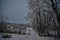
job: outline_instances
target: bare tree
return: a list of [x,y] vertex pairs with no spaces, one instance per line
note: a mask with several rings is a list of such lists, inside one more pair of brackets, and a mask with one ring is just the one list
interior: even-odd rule
[[[57,1],[59,0],[50,0],[51,2],[51,4],[49,3],[45,0],[45,1],[52,9],[54,13],[55,15],[56,13],[56,18],[55,20],[53,16],[54,15],[50,15],[53,17],[54,25],[55,23],[55,28],[57,31],[57,35],[59,38],[59,31],[60,25],[59,27],[60,23],[60,12],[58,6],[58,2]],[[58,22],[55,21],[57,20]],[[57,24],[58,23],[58,26]]]
[[7,30],[3,28],[7,27],[6,26],[6,24],[8,17],[5,17],[7,16],[1,13],[0,14],[0,32],[5,32]]

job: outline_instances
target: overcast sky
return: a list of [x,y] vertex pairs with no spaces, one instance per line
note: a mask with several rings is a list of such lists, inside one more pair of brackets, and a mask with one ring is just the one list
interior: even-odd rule
[[26,5],[26,0],[2,0],[1,3],[1,13],[7,14],[7,15],[9,18],[9,22],[16,23],[27,23],[27,22],[24,17],[25,17],[27,13],[27,8],[26,7],[27,3]]

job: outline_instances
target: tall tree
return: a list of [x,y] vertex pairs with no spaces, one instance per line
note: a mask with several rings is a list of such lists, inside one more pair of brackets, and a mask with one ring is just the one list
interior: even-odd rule
[[[58,7],[58,0],[50,0],[51,1],[51,4],[46,1],[45,1],[48,5],[51,6],[52,9],[53,11],[56,14],[56,18],[58,22],[55,21],[55,20],[54,20],[54,23],[55,23],[55,29],[57,30],[57,35],[59,37],[59,28],[60,28],[59,24],[60,25],[60,11],[59,11],[59,7]],[[57,23],[58,23],[58,26],[57,26]],[[54,18],[53,18],[54,19]]]
[[33,28],[37,30],[40,36],[41,34],[42,36],[42,32],[43,34],[45,30],[44,21],[44,17],[41,12],[41,3],[40,5],[41,1],[42,0],[29,0],[28,5],[29,11],[31,12],[28,13],[30,21],[32,24]]

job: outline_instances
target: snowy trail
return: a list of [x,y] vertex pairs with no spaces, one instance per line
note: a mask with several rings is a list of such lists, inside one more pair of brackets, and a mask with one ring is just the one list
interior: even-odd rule
[[[30,31],[26,30],[31,33],[31,35],[23,35],[15,34],[11,34],[12,36],[12,38],[5,39],[8,40],[55,40],[53,38],[43,37],[38,36],[38,34],[31,28],[26,28],[31,30],[28,30]],[[0,38],[0,40],[5,40],[2,38]]]
[[38,36],[38,35],[32,28],[28,28],[30,29],[30,34],[31,32],[30,38],[27,39],[30,40],[28,39],[32,40],[55,40],[53,38],[43,37]]
[[40,38],[35,31],[31,28],[29,28],[30,30],[31,35],[30,36],[27,40],[40,40]]

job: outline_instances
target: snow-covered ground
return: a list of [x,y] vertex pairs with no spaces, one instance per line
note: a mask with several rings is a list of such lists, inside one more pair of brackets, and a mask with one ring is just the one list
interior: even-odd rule
[[[38,34],[31,28],[27,28],[27,32],[31,33],[31,35],[24,35],[14,34],[10,34],[12,35],[11,38],[8,38],[5,40],[54,40],[54,38],[48,37],[42,37],[38,36]],[[1,34],[0,36],[0,40],[4,40],[6,39],[1,38]]]

